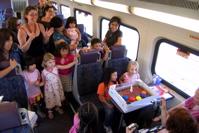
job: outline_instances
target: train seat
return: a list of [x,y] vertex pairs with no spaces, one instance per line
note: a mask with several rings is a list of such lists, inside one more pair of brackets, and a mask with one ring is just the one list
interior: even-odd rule
[[12,8],[6,8],[5,11],[5,13],[13,13],[13,12]]
[[6,25],[7,21],[2,21],[1,26],[2,24],[2,28],[6,28]]
[[61,14],[60,14],[55,15],[61,18],[64,19],[64,16]]
[[13,13],[5,13],[3,17],[3,19],[5,22],[8,18],[13,16]]
[[[14,133],[18,132],[25,133],[25,132],[32,133],[33,131],[30,125],[28,124],[30,123],[23,123],[24,118],[22,118],[21,113],[18,108],[17,104],[14,100],[14,102],[6,103],[0,103],[0,118],[1,122],[0,127],[0,132],[3,133]],[[25,116],[24,116],[28,121],[29,119],[28,115],[27,115]],[[26,109],[26,114],[27,114],[27,110]]]
[[103,69],[99,59],[100,55],[98,51],[93,49],[90,49],[88,52],[80,51],[79,63],[75,65],[74,73],[73,78],[73,95],[80,105],[86,102],[91,102],[95,104],[99,111],[103,110],[103,108],[102,104],[99,99],[97,93],[98,86],[101,81],[103,73]]
[[127,71],[127,67],[129,62],[129,58],[126,57],[126,53],[127,51],[125,46],[123,45],[113,45],[115,46],[111,46],[110,49],[109,55],[107,61],[105,61],[105,68],[108,67],[115,67],[117,71],[118,76],[118,80],[122,75],[122,74],[126,72]]
[[81,40],[85,40],[84,41],[87,45],[89,41],[88,38],[84,25],[85,24],[77,24],[77,28],[78,28],[81,34]]

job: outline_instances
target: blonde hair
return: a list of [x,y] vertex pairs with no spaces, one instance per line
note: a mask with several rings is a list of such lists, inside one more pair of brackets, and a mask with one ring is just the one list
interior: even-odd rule
[[130,61],[127,67],[127,72],[129,70],[132,65],[134,65],[136,67],[137,73],[139,70],[139,65],[137,61]]
[[54,56],[50,53],[46,53],[43,57],[42,66],[44,68],[48,67],[45,65],[45,61],[46,62],[50,60],[54,60]]

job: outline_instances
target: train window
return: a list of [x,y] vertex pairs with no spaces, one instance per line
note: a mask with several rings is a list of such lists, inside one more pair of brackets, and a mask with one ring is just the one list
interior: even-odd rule
[[67,6],[63,5],[59,6],[61,7],[61,14],[65,15],[64,16],[64,19],[68,18],[70,15],[71,17],[70,12],[70,8]]
[[92,15],[88,12],[87,12],[80,10],[76,9],[75,12],[75,16],[77,20],[77,24],[84,24],[85,30],[85,31],[88,35],[88,36],[92,38],[93,32],[93,19]]
[[[139,34],[137,30],[131,27],[129,27],[125,25],[121,24],[120,27],[120,29],[123,33],[122,44],[126,46],[127,52],[127,57],[131,59],[132,60],[136,60],[137,56],[139,40]],[[110,20],[103,18],[101,21],[101,39],[103,40],[109,28],[108,23],[109,25]]]
[[199,86],[198,78],[199,72],[199,52],[176,43],[168,40],[163,39],[163,40],[158,41],[157,45],[156,45],[152,67],[152,72],[157,74],[161,76],[163,79],[163,83],[170,87],[180,94],[186,98],[194,95],[195,91]]

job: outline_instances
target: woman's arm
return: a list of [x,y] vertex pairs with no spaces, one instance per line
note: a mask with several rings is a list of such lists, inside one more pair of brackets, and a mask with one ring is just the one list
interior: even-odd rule
[[[20,49],[23,50],[21,51],[25,53],[29,48],[33,39],[34,39],[36,35],[34,34],[36,33],[31,33],[27,32],[27,33],[23,30],[25,29],[20,28],[18,31],[18,40],[20,45]],[[27,36],[28,33],[29,38],[30,39],[26,40]]]
[[79,42],[81,39],[81,34],[78,28],[75,28],[76,31],[78,35],[78,38],[76,40]]
[[108,58],[109,50],[108,46],[106,49],[105,47],[105,57],[104,55],[103,59],[105,62]]
[[102,42],[102,43],[104,47],[104,49],[108,48],[106,41],[108,39],[105,37]]
[[18,61],[17,63],[15,59],[10,59],[10,66],[9,67],[5,69],[0,71],[0,78],[3,78],[5,76],[18,65]]

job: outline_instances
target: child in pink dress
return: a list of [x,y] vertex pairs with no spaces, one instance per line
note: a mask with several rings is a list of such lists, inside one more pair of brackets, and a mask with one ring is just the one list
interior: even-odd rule
[[70,38],[71,42],[71,44],[73,44],[78,43],[81,39],[81,34],[79,30],[76,26],[77,26],[76,18],[74,17],[69,17],[67,20],[66,27],[65,25],[66,31],[65,29],[64,35]]
[[56,65],[60,65],[61,66],[71,64],[68,68],[64,69],[58,69],[58,72],[61,80],[65,95],[65,98],[66,104],[69,104],[67,99],[69,91],[70,93],[72,89],[72,73],[73,67],[77,62],[77,60],[76,60],[74,55],[71,53],[69,44],[68,44],[65,42],[61,42],[57,47],[55,53],[55,57],[56,55],[55,59]]
[[119,81],[121,84],[124,83],[129,83],[134,81],[141,78],[140,77],[140,76],[138,72],[139,68],[139,65],[137,61],[130,61],[127,68],[127,72],[122,75],[119,79]]
[[34,106],[35,102],[38,110],[37,113],[40,117],[42,117],[43,118],[47,116],[41,111],[40,104],[40,98],[43,98],[43,94],[41,93],[40,86],[40,73],[36,67],[35,60],[34,58],[30,56],[25,56],[23,62],[24,60],[24,68],[25,68],[21,73],[21,74],[25,81],[25,85],[30,105],[30,110],[33,111],[34,111]]
[[64,93],[61,81],[58,73],[58,69],[65,69],[72,64],[64,65],[66,66],[61,66],[59,65],[55,66],[55,62],[54,57],[52,54],[48,53],[46,53],[43,58],[42,67],[43,65],[44,69],[42,72],[42,85],[46,85],[44,87],[45,99],[46,107],[49,111],[48,112],[48,116],[51,120],[54,117],[52,112],[52,108],[56,107],[55,108],[55,112],[56,110],[59,114],[63,114],[64,113],[62,109],[58,108],[62,106],[61,102],[65,99],[64,94]]

